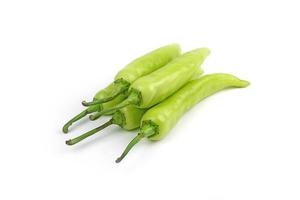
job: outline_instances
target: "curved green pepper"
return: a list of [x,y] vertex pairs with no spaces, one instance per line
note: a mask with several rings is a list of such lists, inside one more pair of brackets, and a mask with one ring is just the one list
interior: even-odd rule
[[232,75],[228,74],[218,73],[220,74],[212,74],[204,76],[196,80],[191,81],[178,91],[170,97],[164,101],[148,110],[144,115],[141,121],[141,126],[139,134],[132,140],[126,148],[122,155],[115,162],[120,162],[127,154],[133,146],[143,138],[146,137],[150,140],[160,140],[167,135],[184,113],[194,106],[196,104],[203,99],[217,92],[226,88],[233,87],[246,87],[250,84],[247,81],[241,80],[236,77]]
[[118,73],[115,77],[115,81],[113,83],[110,94],[103,98],[100,98],[91,102],[82,102],[84,106],[89,106],[109,101],[111,100],[123,92],[128,90],[131,84],[136,80],[141,77],[149,74],[165,65],[171,61],[175,58],[180,55],[181,51],[179,44],[172,44],[160,48],[155,50],[140,57],[134,60],[128,64],[120,71]]

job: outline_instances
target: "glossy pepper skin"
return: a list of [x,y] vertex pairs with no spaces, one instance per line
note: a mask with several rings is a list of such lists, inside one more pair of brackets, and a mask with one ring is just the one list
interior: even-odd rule
[[141,108],[147,108],[152,106],[162,101],[175,92],[189,81],[190,81],[205,59],[210,53],[209,49],[205,48],[201,48],[189,52],[184,54],[171,62],[164,67],[150,74],[139,79],[132,84],[131,89],[135,91],[139,91],[142,100],[138,106]]
[[[127,92],[130,85],[133,81],[140,77],[148,74],[154,71],[163,66],[182,53],[179,44],[172,44],[157,49],[145,55],[138,58],[127,65],[116,76],[114,82],[110,84],[105,88],[99,91],[94,97],[92,102],[87,102],[83,101],[82,103],[84,106],[88,106],[88,108],[78,114],[66,123],[63,128],[63,132],[67,133],[70,126],[75,122],[79,120],[89,114],[100,111],[109,109],[117,105],[124,100],[127,96]],[[108,112],[104,114],[111,114],[114,112]],[[99,118],[100,116],[96,117]]]
[[[105,110],[99,113],[99,115],[108,112],[119,109],[128,105],[134,105],[140,108],[148,108],[153,106],[162,101],[171,95],[188,82],[194,78],[195,74],[203,73],[202,69],[199,69],[199,67],[204,61],[206,57],[210,54],[210,50],[206,48],[200,48],[186,53],[176,58],[165,66],[159,69],[148,75],[142,77],[137,80],[131,85],[128,98],[114,108]],[[95,117],[97,117],[97,113]]]
[[123,153],[115,162],[120,162],[127,154],[134,145],[139,142],[142,138],[146,137],[150,140],[159,140],[163,139],[176,124],[178,120],[182,117],[182,115],[199,102],[205,98],[217,92],[226,88],[234,87],[241,88],[249,86],[249,82],[240,79],[232,75],[228,74],[220,73],[214,74],[206,75],[198,79],[193,80],[188,83],[174,94],[159,104],[149,109],[143,116],[141,121],[140,132],[129,144]]
[[96,133],[113,124],[117,125],[124,129],[125,130],[130,131],[139,128],[143,114],[146,112],[146,109],[140,109],[133,106],[128,106],[126,107],[121,109],[115,112],[110,120],[102,125],[83,134],[73,139],[66,141],[66,144],[71,145],[73,145]]
[[171,44],[157,49],[138,58],[134,60],[128,64],[115,76],[115,80],[119,80],[121,79],[131,84],[136,80],[141,77],[153,72],[154,71],[160,68],[168,63],[180,55],[181,51],[180,46],[177,44]]

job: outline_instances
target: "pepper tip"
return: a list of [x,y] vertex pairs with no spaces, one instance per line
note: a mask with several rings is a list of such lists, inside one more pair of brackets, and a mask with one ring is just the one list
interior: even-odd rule
[[90,106],[87,104],[89,103],[84,100],[80,103],[84,106]]
[[64,142],[68,145],[72,145],[72,144],[71,140],[68,140]]
[[62,130],[63,132],[63,133],[67,134],[68,132],[69,131],[67,126],[64,126]]

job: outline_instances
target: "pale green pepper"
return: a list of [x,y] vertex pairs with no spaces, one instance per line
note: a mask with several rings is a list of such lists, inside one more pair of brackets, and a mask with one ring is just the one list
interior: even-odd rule
[[196,104],[203,99],[217,92],[226,88],[233,87],[246,87],[250,84],[247,81],[241,80],[236,77],[232,75],[228,74],[218,73],[220,74],[213,74],[207,75],[195,80],[191,81],[166,100],[155,106],[149,109],[143,116],[141,120],[140,132],[128,145],[123,153],[115,162],[120,162],[127,154],[134,145],[139,142],[142,138],[146,137],[150,140],[160,140],[164,138],[175,125],[185,112],[186,112]]
[[115,77],[115,80],[112,86],[112,90],[110,94],[106,97],[97,98],[93,102],[88,102],[82,101],[83,105],[88,106],[97,104],[109,101],[125,91],[127,91],[132,83],[141,77],[149,74],[158,69],[162,67],[171,61],[175,58],[180,55],[181,51],[179,44],[172,44],[160,48],[155,50],[140,57],[134,60],[128,64],[120,71],[119,71]]

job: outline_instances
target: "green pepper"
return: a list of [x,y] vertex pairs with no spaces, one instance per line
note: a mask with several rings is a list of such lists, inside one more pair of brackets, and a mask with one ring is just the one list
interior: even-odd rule
[[217,92],[226,88],[235,87],[246,87],[250,84],[247,81],[241,80],[234,76],[229,74],[217,73],[219,74],[213,74],[207,75],[195,80],[191,81],[166,100],[148,110],[142,118],[140,127],[140,131],[138,135],[130,142],[123,153],[115,162],[120,162],[127,154],[134,145],[139,142],[142,138],[146,137],[150,140],[160,140],[164,138],[175,125],[182,115],[200,101],[209,96]]
[[160,48],[153,51],[138,58],[134,60],[128,64],[120,71],[117,74],[110,93],[106,98],[102,97],[92,101],[93,102],[82,102],[84,106],[89,106],[109,101],[125,91],[127,91],[131,84],[136,80],[141,77],[151,73],[165,65],[171,61],[175,58],[180,55],[181,51],[179,44],[172,44]]
[[[118,105],[112,108],[104,110],[93,115],[91,118],[97,118],[106,112],[110,112],[124,107],[130,105],[134,105],[140,108],[148,108],[153,106],[162,101],[171,95],[184,85],[191,80],[195,73],[198,73],[199,67],[210,53],[210,50],[206,48],[200,48],[186,53],[176,58],[165,66],[155,71],[148,75],[142,77],[138,79],[131,85],[128,98]],[[202,69],[200,73],[203,73]]]
[[146,109],[140,109],[133,106],[128,106],[126,107],[121,109],[117,111],[113,114],[111,119],[102,125],[83,134],[73,139],[66,141],[66,144],[71,145],[73,145],[94,134],[113,124],[117,125],[124,129],[128,131],[136,129],[139,127],[141,119],[143,115],[146,111]]
[[[133,82],[137,79],[150,73],[165,65],[179,55],[181,51],[179,44],[172,44],[160,48],[155,50],[136,59],[124,67],[116,76],[114,82],[109,85],[104,89],[100,90],[94,97],[92,102],[87,102],[83,101],[82,104],[89,107],[74,117],[65,124],[63,128],[63,132],[67,133],[70,126],[75,122],[87,115],[96,112],[98,112],[104,109],[105,110],[115,106],[121,102],[127,97],[127,93],[128,89]],[[107,112],[107,114],[111,114],[111,112]]]

